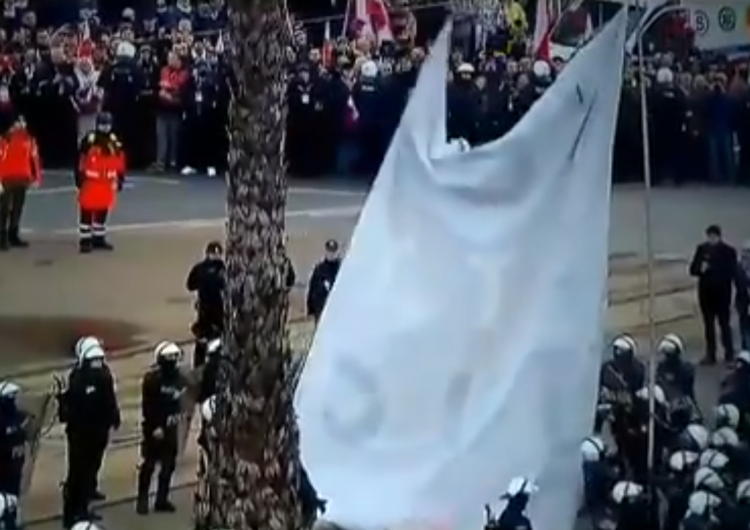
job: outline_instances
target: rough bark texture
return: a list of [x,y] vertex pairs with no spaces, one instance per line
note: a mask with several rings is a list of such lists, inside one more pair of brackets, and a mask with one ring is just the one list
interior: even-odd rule
[[211,458],[201,467],[195,505],[196,527],[208,530],[289,530],[301,528],[301,516],[297,490],[299,471],[298,433],[292,405],[293,391],[289,381],[292,377],[286,330],[288,303],[285,281],[284,217],[286,197],[286,183],[282,147],[284,130],[288,32],[281,2],[274,0],[232,0],[230,4],[230,53],[234,74],[234,95],[229,114],[230,145],[227,205],[226,261],[227,267],[225,358],[220,374],[216,422],[217,436],[209,438]]

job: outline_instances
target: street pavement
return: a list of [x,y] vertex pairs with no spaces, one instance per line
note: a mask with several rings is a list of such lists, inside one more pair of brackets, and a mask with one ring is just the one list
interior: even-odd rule
[[[185,227],[220,225],[225,217],[225,181],[221,178],[193,177],[162,177],[142,175],[128,176],[126,189],[119,195],[117,206],[110,222],[121,230],[136,230],[160,227],[180,226]],[[77,228],[76,209],[76,190],[69,175],[53,173],[44,178],[42,187],[31,192],[25,214],[25,227],[35,232],[66,234],[71,233]],[[288,216],[293,220],[341,215],[354,215],[362,202],[364,194],[359,191],[339,187],[334,189],[329,185],[307,185],[301,183],[292,185],[288,197]]]
[[[128,499],[134,492],[137,453],[140,377],[151,362],[148,346],[164,338],[187,339],[193,299],[184,291],[184,277],[191,263],[200,257],[206,240],[222,237],[223,181],[192,178],[172,181],[132,178],[133,188],[124,193],[113,222],[116,228],[112,238],[118,249],[110,255],[79,256],[75,247],[74,196],[62,178],[50,177],[30,200],[26,220],[32,247],[0,256],[0,363],[2,374],[26,373],[17,379],[27,393],[42,393],[49,388],[52,373],[65,370],[69,349],[78,335],[85,333],[102,335],[112,351],[110,362],[115,374],[124,417],[122,429],[113,435],[113,443],[102,473],[102,487],[112,500]],[[693,360],[701,355],[701,342],[691,279],[686,276],[686,259],[708,224],[721,223],[730,241],[737,243],[750,237],[750,227],[746,222],[747,190],[699,189],[665,189],[654,192],[654,250],[658,257],[655,269],[657,334],[674,331],[684,335]],[[292,295],[293,343],[302,350],[311,339],[312,326],[304,320],[304,283],[327,237],[348,238],[364,193],[349,190],[295,186],[290,192],[289,247],[301,281]],[[616,190],[612,209],[609,332],[630,331],[638,337],[645,351],[648,334],[642,224],[642,192],[633,186]],[[64,439],[58,425],[43,439],[31,491],[24,503],[25,519],[30,522],[54,518],[59,511],[59,484],[64,474]],[[110,530],[138,525],[145,528],[184,528],[190,518],[190,492],[178,493],[179,515],[136,519],[130,506],[102,509]],[[713,403],[723,368],[700,370],[698,390],[702,407]],[[176,484],[190,484],[195,474],[195,446],[191,442],[179,468]]]

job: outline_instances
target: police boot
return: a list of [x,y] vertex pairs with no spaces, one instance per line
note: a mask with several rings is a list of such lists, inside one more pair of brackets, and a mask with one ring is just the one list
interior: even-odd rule
[[169,501],[169,496],[171,485],[171,481],[173,470],[168,467],[163,467],[159,472],[156,497],[154,508],[155,512],[173,513],[176,511],[176,507]]
[[83,238],[79,240],[79,252],[82,254],[87,254],[91,252],[92,250],[92,243],[90,239],[88,238]]
[[6,251],[10,249],[10,245],[7,232],[3,231],[1,232],[0,233],[0,251]]
[[19,232],[19,228],[13,228],[9,231],[8,238],[8,242],[11,247],[18,248],[25,248],[29,246],[28,242],[20,238]]
[[96,250],[111,251],[115,248],[108,242],[104,236],[97,236],[93,238],[93,249]]

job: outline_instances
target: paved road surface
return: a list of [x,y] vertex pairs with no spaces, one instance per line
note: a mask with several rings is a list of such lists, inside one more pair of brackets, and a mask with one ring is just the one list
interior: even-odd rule
[[[148,228],[148,225],[182,225],[194,226],[220,223],[225,215],[225,185],[223,179],[211,179],[199,177],[175,178],[135,175],[129,178],[127,189],[121,194],[111,223],[132,229]],[[57,232],[69,232],[77,227],[75,204],[75,190],[68,177],[56,173],[45,178],[42,188],[32,191],[24,221],[26,227],[42,233]],[[298,220],[309,218],[355,214],[362,201],[364,193],[343,189],[330,189],[330,186],[320,185],[314,186],[294,185],[289,192],[288,211],[290,218]]]
[[[193,179],[176,182],[132,178],[135,187],[124,194],[115,221],[122,231],[113,236],[118,248],[114,255],[78,257],[73,244],[73,190],[66,189],[67,182],[53,177],[31,198],[26,220],[34,232],[29,236],[35,246],[25,251],[0,256],[0,340],[6,346],[0,361],[5,374],[21,367],[36,369],[40,360],[60,366],[61,354],[79,332],[100,330],[116,346],[142,347],[160,338],[184,336],[191,315],[190,298],[182,291],[185,267],[200,253],[204,241],[220,236],[223,211],[222,181]],[[750,198],[748,190],[699,189],[657,190],[655,194],[655,249],[661,256],[655,280],[660,294],[657,301],[658,332],[676,331],[684,335],[694,357],[700,354],[700,335],[684,257],[701,237],[706,225],[716,222],[723,225],[730,241],[742,241],[750,236],[746,207]],[[631,187],[616,190],[612,215],[610,297],[615,305],[610,311],[610,331],[629,329],[643,338],[645,332],[644,267],[637,254],[642,254],[642,192]],[[290,250],[303,278],[316,258],[323,242],[331,234],[346,239],[362,196],[348,191],[305,189],[290,192]],[[112,359],[126,419],[108,459],[101,480],[111,499],[132,495],[137,457],[137,403],[138,377],[151,361],[148,353]],[[58,485],[63,473],[62,432],[56,427],[44,441],[26,513],[32,518],[54,515],[58,511]],[[109,530],[141,524],[147,530],[154,521],[160,522],[160,529],[184,528],[189,519],[189,509],[174,518],[148,519],[148,525],[130,519],[130,506],[109,512]],[[704,406],[713,402],[721,368],[699,372],[699,395]],[[42,391],[50,381],[48,371],[20,380],[27,392]],[[190,447],[177,482],[188,483],[194,477],[194,449]],[[299,290],[293,303],[298,315],[301,310]],[[305,328],[296,332],[300,342],[307,340]]]

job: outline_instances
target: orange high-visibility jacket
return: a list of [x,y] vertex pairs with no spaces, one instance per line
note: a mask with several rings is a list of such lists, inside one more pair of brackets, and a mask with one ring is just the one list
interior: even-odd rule
[[91,132],[82,140],[79,152],[79,162],[77,179],[79,180],[79,204],[81,209],[93,211],[100,210],[110,210],[115,206],[118,187],[125,171],[125,157],[120,144],[114,134],[97,132]]
[[13,129],[0,138],[0,182],[18,182],[31,184],[36,183],[41,183],[41,165],[36,141],[26,129]]

